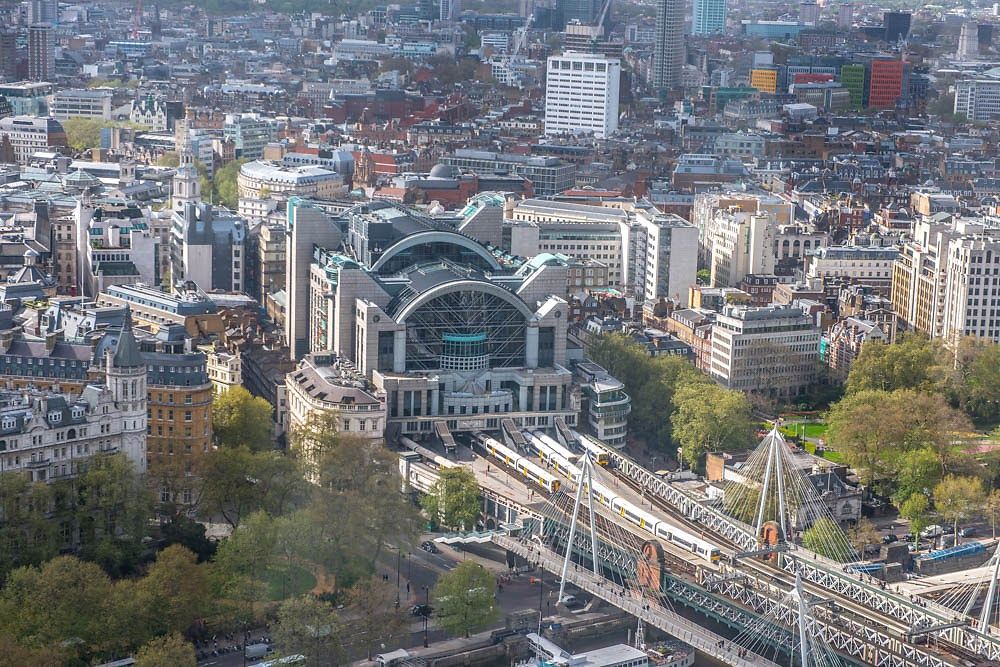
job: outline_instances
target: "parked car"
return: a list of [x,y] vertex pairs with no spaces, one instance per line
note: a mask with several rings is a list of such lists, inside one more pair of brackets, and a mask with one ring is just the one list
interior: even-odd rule
[[433,609],[431,606],[424,604],[418,604],[412,606],[410,610],[411,615],[419,617],[429,617],[432,615]]
[[977,533],[976,527],[967,527],[959,530],[959,536],[965,538],[974,537]]
[[944,534],[945,531],[941,525],[933,524],[920,531],[920,537],[929,539],[932,538],[936,538]]
[[435,543],[431,541],[424,541],[420,546],[423,551],[434,554],[439,553],[439,550]]
[[894,534],[887,534],[883,535],[881,540],[883,544],[891,544],[899,540],[898,536]]

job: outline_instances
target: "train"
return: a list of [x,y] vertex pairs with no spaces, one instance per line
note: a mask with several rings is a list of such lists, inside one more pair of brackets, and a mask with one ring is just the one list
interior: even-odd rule
[[499,461],[518,472],[522,476],[548,492],[553,493],[557,492],[561,486],[559,478],[536,464],[528,458],[512,450],[493,438],[478,432],[475,437],[483,449]]
[[589,452],[597,464],[605,467],[609,465],[610,461],[610,457],[605,447],[601,445],[589,436],[572,431],[577,440],[584,449]]
[[461,464],[451,460],[432,451],[420,445],[408,437],[404,436],[400,438],[400,443],[412,451],[417,453],[425,460],[433,463],[440,468],[447,468],[460,467]]
[[[721,550],[710,542],[682,528],[661,520],[630,502],[599,482],[593,481],[593,495],[594,499],[642,530],[662,540],[695,554],[703,560],[714,563],[721,561]],[[538,437],[542,434],[530,433],[529,442],[538,452],[539,457],[571,480],[578,481],[582,473],[581,469],[565,456],[565,448],[552,446],[551,438]]]

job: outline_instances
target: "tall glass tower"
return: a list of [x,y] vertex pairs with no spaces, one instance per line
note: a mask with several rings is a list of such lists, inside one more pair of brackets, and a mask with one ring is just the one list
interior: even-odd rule
[[724,32],[727,5],[726,0],[694,0],[693,7],[693,17],[691,34],[697,36],[720,34]]
[[684,0],[659,0],[657,4],[653,66],[650,79],[651,86],[659,92],[668,92],[675,91],[680,83],[681,70],[684,62]]

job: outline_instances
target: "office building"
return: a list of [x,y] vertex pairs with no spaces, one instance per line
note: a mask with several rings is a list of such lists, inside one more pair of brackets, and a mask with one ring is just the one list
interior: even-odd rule
[[225,328],[217,306],[202,295],[189,291],[179,293],[167,292],[151,287],[139,285],[114,285],[97,296],[97,306],[104,308],[121,308],[128,307],[132,316],[139,325],[154,330],[172,325],[180,325],[186,331],[189,338],[200,339],[220,334]]
[[890,43],[895,43],[908,37],[911,25],[911,13],[907,12],[895,12],[891,11],[883,13],[884,39]]
[[276,133],[271,121],[262,118],[256,114],[227,114],[223,129],[224,138],[233,140],[237,157],[255,160],[262,157],[264,147],[276,138]]
[[694,0],[691,34],[697,36],[721,34],[725,31],[727,4],[726,0]]
[[14,155],[15,161],[19,164],[27,164],[33,155],[39,152],[61,152],[67,148],[67,141],[65,132],[61,124],[55,118],[47,117],[19,116],[11,116],[0,119],[0,140],[5,138],[10,142]]
[[[74,211],[74,220],[77,232],[76,257],[77,280],[71,286],[83,288],[77,294],[94,297],[114,285],[129,285],[139,282],[149,285],[159,285],[167,267],[168,253],[159,236],[151,230],[149,211],[141,209],[138,205],[118,202],[94,202],[79,199]],[[84,176],[84,172],[78,172],[76,176]]]
[[966,21],[961,27],[956,55],[956,60],[973,60],[978,58],[979,54],[979,41],[978,24],[973,21]]
[[[302,246],[295,238],[296,225],[287,251],[309,266],[305,290],[311,292],[304,342],[309,352],[334,353],[341,364],[351,364],[386,400],[386,433],[428,436],[441,421],[452,431],[497,431],[503,418],[521,426],[552,427],[557,417],[575,426],[580,399],[571,389],[572,373],[568,370],[567,337],[568,303],[558,295],[566,288],[566,265],[542,258],[532,270],[522,275],[500,264],[495,255],[479,243],[423,215],[386,202],[370,202],[350,208],[326,225],[347,230],[348,257],[336,247]],[[288,271],[289,294],[300,291],[295,271]],[[290,329],[286,339],[299,343],[299,336]],[[299,313],[290,307],[289,322]]]
[[837,26],[838,30],[849,30],[853,28],[853,5],[848,3],[838,5],[837,16]]
[[850,93],[850,102],[851,108],[856,109],[863,108],[866,100],[867,87],[866,84],[866,67],[862,64],[846,64],[841,67],[840,74],[840,84]]
[[346,194],[346,188],[343,177],[335,171],[323,167],[310,165],[296,166],[286,166],[272,161],[257,160],[241,165],[237,180],[239,199],[257,200],[269,197],[277,197],[284,200],[291,196],[307,197],[313,199],[328,200]]
[[730,210],[716,212],[712,225],[711,238],[707,240],[711,248],[711,287],[738,287],[748,274],[774,274],[775,263],[774,242],[776,237],[777,227],[766,213],[752,213]]
[[584,24],[591,24],[595,22],[600,15],[603,4],[603,0],[555,0],[555,7],[557,15],[561,16],[562,22],[566,24],[574,22],[578,22]]
[[547,69],[545,109],[545,134],[550,135],[592,133],[595,138],[605,139],[617,130],[619,113],[619,91],[621,68],[619,59],[590,54],[570,52],[548,58]]
[[726,388],[761,394],[773,398],[786,400],[802,394],[817,379],[819,362],[820,330],[800,308],[788,306],[752,307],[744,306],[727,306],[718,315],[712,330],[711,376]]
[[893,306],[903,324],[928,336],[941,338],[950,346],[957,345],[963,336],[974,336],[1000,342],[1000,309],[993,294],[1000,284],[1000,230],[988,227],[978,219],[961,219],[948,223],[936,223],[930,219],[914,222],[913,240],[903,244],[894,267],[891,296]]
[[439,0],[439,20],[444,21],[457,21],[461,14],[461,0]]
[[45,23],[31,24],[28,30],[28,78],[33,81],[50,81],[54,78],[55,68],[55,35],[51,24]]
[[108,89],[65,89],[55,93],[50,110],[51,115],[59,120],[66,120],[72,118],[84,118],[102,120],[111,120],[111,113],[112,91]]
[[26,16],[28,24],[48,23],[54,25],[58,24],[59,17],[58,4],[58,0],[29,0],[26,4],[27,14]]
[[899,254],[897,247],[837,246],[821,247],[806,258],[806,267],[805,274],[808,279],[838,279],[845,282],[863,284],[873,287],[878,292],[887,296],[890,290],[894,263]]
[[17,32],[10,30],[0,29],[0,80],[13,81],[17,79],[18,62],[17,41]]
[[611,447],[622,448],[626,445],[627,420],[631,410],[631,400],[622,382],[612,376],[602,366],[590,361],[581,361],[574,364],[574,371],[582,391],[582,410],[587,428],[603,443]]
[[511,253],[527,257],[560,255],[598,262],[607,267],[607,285],[642,300],[674,299],[683,305],[687,303],[687,289],[695,280],[697,256],[697,229],[678,216],[661,213],[652,206],[642,202],[615,207],[605,207],[571,203],[531,199],[520,201],[509,210],[503,235],[510,238]]
[[750,86],[761,92],[768,93],[773,95],[777,93],[778,83],[778,69],[771,67],[766,68],[755,68],[750,71]]
[[955,91],[954,113],[963,115],[970,121],[988,122],[997,120],[1000,116],[1000,78],[983,78],[960,80],[955,83]]
[[799,22],[808,25],[814,26],[818,23],[819,17],[819,6],[816,2],[808,1],[799,3]]
[[904,97],[904,93],[907,89],[907,66],[904,61],[893,59],[877,59],[871,61],[869,83],[868,106],[877,109],[894,108],[899,101]]
[[519,176],[531,182],[534,194],[538,196],[552,196],[576,185],[577,164],[555,157],[543,157],[491,152],[469,149],[458,149],[453,154],[442,156],[439,162],[481,175],[501,175]]
[[678,96],[681,73],[685,59],[684,24],[685,6],[683,0],[657,0],[656,10],[655,37],[653,60],[650,76],[650,86],[658,92]]

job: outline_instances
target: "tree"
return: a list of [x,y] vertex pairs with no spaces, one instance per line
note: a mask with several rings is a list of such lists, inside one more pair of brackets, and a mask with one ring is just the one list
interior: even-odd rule
[[221,447],[245,446],[254,451],[262,451],[273,448],[273,430],[272,407],[266,400],[252,395],[244,387],[236,386],[215,397],[212,406],[212,429],[216,444]]
[[102,122],[87,118],[69,118],[61,123],[66,134],[68,144],[74,151],[78,153],[88,149],[100,146]]
[[928,518],[929,500],[923,493],[914,493],[905,500],[899,506],[899,514],[910,521],[910,529],[914,542],[919,541],[919,534],[928,524]]
[[279,608],[274,635],[277,644],[285,653],[300,654],[306,657],[306,666],[321,666],[343,664],[344,658],[336,615],[331,605],[307,595],[284,601]]
[[187,631],[196,620],[206,615],[210,605],[208,572],[206,566],[199,565],[195,554],[181,546],[175,545],[166,548],[158,554],[155,562],[144,577],[136,583],[136,595],[146,612],[145,625],[153,635]]
[[751,446],[754,442],[750,403],[742,392],[725,389],[714,384],[697,382],[682,384],[674,397],[676,408],[671,418],[675,440],[683,447],[683,458],[693,468],[700,468],[706,452],[743,450]]
[[[901,485],[935,482],[932,476],[919,477],[926,472],[924,466],[928,452],[936,459],[940,475],[947,472],[962,458],[954,434],[971,428],[963,415],[949,406],[943,395],[907,390],[886,391],[864,389],[849,394],[831,408],[826,417],[828,428],[826,435],[829,445],[843,455],[847,463],[859,471],[867,487],[883,482],[889,495],[898,487],[896,479],[902,473]],[[910,492],[924,490],[911,487]],[[912,469],[907,466],[921,464]]]
[[975,341],[972,345],[970,357],[960,367],[956,390],[958,404],[970,417],[980,423],[991,423],[1000,419],[1000,345],[988,342]]
[[[322,564],[337,577],[338,585],[349,586],[357,579],[371,574],[380,555],[388,544],[404,545],[412,541],[419,533],[421,524],[419,512],[402,492],[396,457],[377,441],[344,434],[337,434],[332,438],[326,438],[329,446],[320,457],[315,473],[316,487],[313,500],[308,509],[314,529],[308,537],[312,545],[310,552],[314,561]],[[316,442],[325,435],[314,433],[305,437]]]
[[153,512],[153,500],[151,492],[128,458],[121,454],[97,456],[89,460],[87,470],[73,481],[77,501],[76,510],[77,521],[80,527],[80,554],[83,558],[97,562],[112,574],[128,571],[136,565],[141,554],[143,538],[147,535],[148,524]]
[[193,552],[197,557],[199,562],[209,561],[216,551],[217,543],[206,538],[206,529],[204,525],[182,514],[175,514],[161,529],[161,534],[164,546],[180,545]]
[[857,553],[863,556],[866,554],[866,548],[871,545],[878,545],[880,542],[880,535],[878,529],[871,521],[866,518],[861,518],[848,532],[848,538],[851,545]]
[[949,474],[934,487],[933,495],[935,508],[944,520],[952,523],[957,537],[959,521],[970,517],[974,510],[981,508],[987,497],[981,479],[974,477],[962,477]]
[[986,502],[984,506],[984,510],[990,521],[992,530],[992,537],[996,540],[997,526],[997,520],[1000,515],[1000,489],[993,489],[986,498]]
[[4,579],[10,570],[23,565],[37,565],[55,556],[60,548],[59,532],[60,520],[49,517],[47,513],[54,503],[56,489],[41,482],[33,483],[27,475],[16,473],[0,473],[0,552],[0,582]]
[[252,609],[254,603],[266,597],[264,577],[273,566],[277,535],[273,519],[261,510],[248,516],[218,548],[213,565],[213,572],[221,589],[226,596],[244,603],[246,609]]
[[28,647],[8,635],[0,635],[0,664],[7,666],[31,665],[33,667],[64,667],[67,662],[67,656],[65,652],[54,646],[40,647]]
[[69,556],[59,556],[38,567],[23,567],[12,571],[5,586],[0,592],[0,636],[15,637],[27,647],[40,648],[61,646],[74,653],[78,659],[86,660],[98,654],[117,638],[109,637],[107,631],[107,619],[111,613],[112,587],[107,574],[97,565]]
[[803,546],[814,552],[836,561],[843,562],[849,561],[855,558],[852,547],[845,539],[841,528],[830,518],[822,516],[815,520],[811,526],[803,532],[802,539]]
[[229,163],[216,171],[213,180],[214,193],[218,202],[224,206],[236,210],[239,198],[237,183],[237,178],[239,173],[240,167],[248,161],[246,158],[240,158]]
[[499,618],[499,611],[495,602],[495,577],[479,563],[472,561],[463,561],[457,567],[441,576],[433,590],[433,598],[435,602],[435,611],[439,624],[451,634],[469,637],[470,633],[485,629]]
[[346,594],[347,608],[346,618],[351,619],[347,623],[349,636],[361,638],[364,643],[368,659],[371,660],[374,647],[394,644],[406,633],[407,620],[397,603],[397,592],[394,586],[373,577],[354,583]]
[[857,359],[852,363],[847,382],[847,394],[868,390],[893,391],[899,389],[913,389],[923,391],[940,390],[949,373],[948,353],[940,342],[917,334],[903,334],[895,345],[875,342],[864,345]]
[[481,515],[479,486],[474,474],[469,468],[463,467],[441,469],[438,479],[430,490],[422,499],[422,505],[432,519],[447,527],[457,529],[469,529],[473,527]]
[[929,446],[898,454],[892,464],[896,471],[896,487],[892,495],[896,499],[905,499],[916,493],[928,495],[943,476],[940,462],[936,453]]
[[152,639],[141,647],[136,656],[135,667],[196,667],[197,661],[194,646],[177,633],[166,635]]
[[179,154],[175,151],[165,151],[156,161],[156,166],[172,168],[175,168],[179,166]]
[[273,450],[258,452],[253,452],[245,446],[215,449],[204,456],[202,471],[202,488],[200,511],[207,516],[220,516],[234,528],[238,526],[243,517],[258,510],[262,510],[273,516],[281,515],[303,504],[310,490],[303,483],[301,470],[296,460]]

